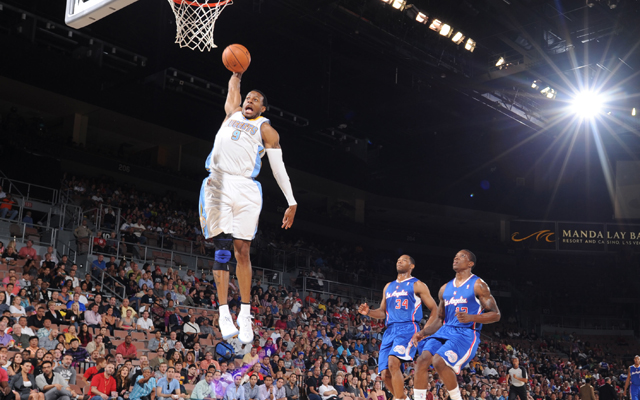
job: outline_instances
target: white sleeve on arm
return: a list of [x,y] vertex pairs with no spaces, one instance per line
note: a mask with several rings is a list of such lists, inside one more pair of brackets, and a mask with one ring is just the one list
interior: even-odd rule
[[268,148],[265,150],[269,160],[273,174],[278,184],[285,196],[290,207],[297,204],[297,203],[293,195],[292,187],[283,161],[282,149]]

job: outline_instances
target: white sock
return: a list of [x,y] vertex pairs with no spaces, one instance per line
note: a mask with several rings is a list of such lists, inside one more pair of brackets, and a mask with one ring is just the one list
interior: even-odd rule
[[240,313],[238,314],[250,314],[250,304],[246,304],[242,303],[240,309]]
[[424,400],[426,399],[427,389],[415,389],[414,387],[414,400]]
[[456,388],[452,390],[448,391],[450,396],[451,400],[462,400],[459,388],[457,385]]
[[220,317],[226,316],[230,317],[230,314],[229,309],[227,304],[223,305],[222,304],[219,308]]

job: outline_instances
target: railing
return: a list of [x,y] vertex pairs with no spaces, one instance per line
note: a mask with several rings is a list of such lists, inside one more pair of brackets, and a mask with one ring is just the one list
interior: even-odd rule
[[382,290],[376,289],[371,289],[366,287],[349,284],[341,282],[322,280],[323,286],[318,286],[318,279],[311,277],[303,276],[303,291],[308,293],[309,292],[319,293],[324,295],[328,295],[332,294],[344,298],[349,298],[358,301],[373,303],[379,303],[382,297]]
[[122,300],[126,297],[126,287],[122,286],[120,282],[114,277],[102,270],[97,268],[93,269],[91,265],[89,260],[87,260],[87,273],[91,275],[93,279],[99,280],[103,293],[107,292],[117,297]]
[[297,268],[309,269],[311,265],[312,250],[304,248],[297,248],[290,250],[286,250],[269,247],[272,249],[271,254],[271,264],[275,266],[281,266],[283,271],[291,271]]
[[[196,272],[210,272],[213,266],[214,258],[210,257],[167,250],[138,244],[124,243],[127,247],[134,246],[140,248],[138,255],[141,257],[131,257],[136,261],[143,263],[148,262],[154,266],[169,267],[173,268],[179,271],[190,269]],[[260,267],[252,266],[253,274],[253,279],[259,279],[266,283],[277,285],[283,284],[283,271]],[[127,257],[126,254],[133,254],[128,252],[124,253],[122,248],[123,242],[119,240],[115,248],[115,253],[97,251],[94,246],[93,237],[90,237],[88,253],[94,255],[101,254],[107,257],[114,256],[118,258],[123,257]],[[235,276],[236,263],[229,263],[230,271],[230,275]],[[87,267],[88,269],[91,261],[87,260]],[[91,270],[87,269],[87,274]]]
[[26,201],[36,200],[45,202],[55,204],[59,201],[59,190],[26,182],[10,179],[3,174],[0,177],[0,184],[5,192],[15,193],[21,196]]
[[57,235],[57,229],[34,225],[30,229],[27,224],[19,221],[6,219],[0,219],[1,222],[9,223],[9,233],[8,237],[19,242],[24,243],[28,240],[32,240],[35,245],[48,246],[55,246]]

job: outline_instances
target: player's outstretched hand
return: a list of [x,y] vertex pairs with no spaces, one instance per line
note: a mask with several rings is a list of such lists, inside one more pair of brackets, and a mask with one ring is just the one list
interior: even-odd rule
[[459,322],[464,323],[474,322],[473,321],[473,317],[467,313],[465,312],[456,312],[455,314]]
[[283,220],[282,228],[287,229],[289,229],[292,225],[293,224],[297,208],[297,204],[295,205],[289,206],[285,212]]
[[367,303],[364,303],[360,305],[358,309],[358,312],[363,315],[368,315],[369,311],[369,307]]

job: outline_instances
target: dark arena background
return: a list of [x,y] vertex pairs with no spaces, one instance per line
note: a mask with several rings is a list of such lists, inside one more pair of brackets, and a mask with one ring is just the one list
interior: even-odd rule
[[[435,299],[441,286],[453,278],[452,259],[461,248],[473,251],[479,260],[473,270],[487,282],[501,311],[500,322],[484,326],[477,354],[458,378],[463,400],[504,400],[505,376],[515,355],[529,373],[528,396],[536,400],[582,400],[580,389],[589,378],[598,399],[624,398],[628,369],[640,348],[640,4],[639,0],[238,0],[223,11],[214,27],[217,47],[205,53],[179,47],[175,42],[175,18],[167,1],[141,0],[77,31],[66,25],[64,0],[0,0],[0,204],[1,278],[18,286],[5,289],[5,322],[15,344],[0,338],[12,363],[23,342],[14,325],[23,314],[40,344],[55,359],[70,351],[78,377],[71,387],[89,394],[91,378],[80,378],[101,357],[113,358],[120,374],[126,335],[133,337],[132,367],[161,367],[163,346],[170,366],[179,367],[183,392],[193,393],[210,364],[221,370],[222,380],[257,368],[261,375],[295,374],[302,398],[309,398],[307,372],[320,359],[320,369],[360,377],[354,397],[370,397],[377,377],[377,349],[385,324],[358,314],[360,303],[380,304],[385,283],[396,279],[396,259],[406,253],[417,260],[413,275],[426,283]],[[270,105],[264,115],[278,131],[289,176],[299,205],[292,230],[279,229],[287,204],[264,157],[261,176],[264,200],[259,226],[251,251],[253,275],[251,304],[257,341],[243,347],[236,338],[226,350],[217,325],[219,301],[212,273],[214,247],[202,237],[198,214],[199,187],[207,174],[204,165],[222,120],[230,72],[221,64],[222,50],[237,42],[251,52],[251,65],[242,77],[242,95],[255,88],[267,94]],[[38,310],[49,302],[54,331],[43,329]],[[437,374],[429,373],[436,391],[429,400],[449,398]],[[231,281],[229,306],[235,314],[240,304],[237,281]],[[413,363],[405,363],[407,397],[413,398]],[[94,354],[101,324],[107,348]],[[66,333],[57,355],[54,332]],[[81,351],[72,347],[77,328]]]

